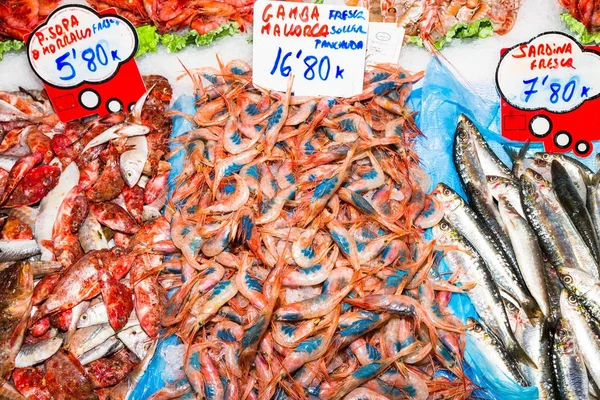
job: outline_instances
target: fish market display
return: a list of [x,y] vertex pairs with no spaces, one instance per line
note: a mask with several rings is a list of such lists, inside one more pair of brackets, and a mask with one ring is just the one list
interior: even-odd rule
[[106,398],[112,387],[125,380],[135,368],[141,369],[153,355],[153,342],[159,335],[161,312],[166,300],[166,291],[182,284],[168,274],[158,275],[163,255],[174,250],[169,233],[169,224],[159,213],[166,202],[169,165],[165,160],[172,123],[165,111],[171,100],[171,86],[162,76],[144,76],[145,83],[149,90],[134,106],[131,114],[117,113],[101,118],[92,117],[63,124],[58,121],[43,93],[22,91],[17,93],[0,92],[0,175],[0,314],[1,318],[0,377],[1,398],[70,399],[89,399]]
[[435,240],[449,249],[445,254],[448,265],[461,281],[478,283],[467,292],[481,321],[472,321],[467,334],[475,341],[489,363],[497,366],[518,385],[538,387],[539,399],[590,399],[600,381],[600,276],[597,223],[598,176],[579,161],[562,154],[537,153],[532,157],[526,157],[528,144],[517,155],[510,151],[513,158],[513,168],[509,169],[493,152],[472,121],[461,114],[456,130],[453,152],[455,166],[468,199],[468,203],[449,187],[440,182],[433,193],[444,212],[444,218],[433,229]]
[[446,37],[450,38],[485,37],[490,36],[492,32],[503,35],[509,32],[515,24],[520,5],[520,0],[421,0],[417,1],[399,0],[345,0],[345,4],[353,6],[359,5],[369,9],[371,22],[392,22],[406,29],[407,38],[421,38],[415,42],[430,42],[438,47],[442,46]]
[[[176,31],[186,27],[196,31],[201,35],[212,31],[229,22],[235,21],[242,30],[247,23],[252,22],[254,0],[236,0],[190,1],[168,0],[148,1],[88,0],[87,4],[100,11],[110,8],[115,8],[119,14],[126,18],[135,25],[149,25],[156,26],[160,32],[167,32]],[[21,40],[48,16],[60,3],[56,0],[1,0],[0,5],[0,42],[3,37]]]
[[462,371],[465,328],[446,308],[453,293],[465,290],[436,275],[438,256],[434,244],[423,239],[423,230],[436,224],[441,217],[438,201],[428,194],[429,178],[420,168],[412,145],[419,132],[404,104],[413,83],[420,78],[392,65],[380,65],[366,73],[363,93],[348,99],[292,96],[290,79],[287,93],[268,92],[252,85],[250,66],[235,59],[218,69],[206,68],[188,70],[196,89],[197,110],[194,115],[178,113],[195,125],[188,133],[173,139],[173,153],[184,156],[183,168],[165,212],[173,242],[180,251],[167,262],[170,269],[183,271],[184,285],[168,300],[161,323],[187,346],[184,369],[187,379],[169,385],[170,396],[192,390],[198,398],[299,398],[342,399],[467,398],[475,388]]

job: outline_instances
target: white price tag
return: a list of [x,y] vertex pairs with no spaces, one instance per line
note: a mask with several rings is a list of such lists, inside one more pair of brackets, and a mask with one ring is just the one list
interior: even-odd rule
[[367,65],[381,63],[390,63],[397,64],[398,62],[404,38],[405,32],[404,28],[396,26],[394,23],[372,22],[369,25],[367,52]]
[[112,77],[120,66],[133,57],[137,48],[137,37],[134,27],[125,19],[117,15],[100,15],[90,8],[78,5],[70,5],[54,11],[48,20],[33,31],[28,42],[28,55],[30,63],[35,72],[45,83],[57,87],[74,87],[86,82],[102,82]]
[[257,86],[285,92],[290,74],[294,76],[293,91],[295,95],[303,95],[348,97],[362,93],[363,85],[368,26],[368,12],[365,8],[353,7],[307,4],[292,2],[260,1],[254,5],[253,68],[253,81]]
[[584,49],[570,37],[560,33],[552,32],[540,35],[529,42],[521,44],[509,50],[503,55],[498,67],[496,77],[498,88],[503,99],[514,107],[523,110],[531,110],[544,109],[551,112],[564,113],[577,108],[585,101],[600,96],[600,55],[593,51]]

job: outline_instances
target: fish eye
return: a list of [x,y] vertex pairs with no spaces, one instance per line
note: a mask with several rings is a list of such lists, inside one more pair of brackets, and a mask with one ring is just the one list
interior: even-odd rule
[[575,296],[573,295],[569,295],[568,298],[568,302],[573,305],[575,305],[577,302],[577,300]]
[[44,179],[43,184],[45,185],[49,185],[52,181],[53,180],[49,177],[48,177]]
[[474,331],[477,332],[481,332],[482,330],[482,326],[480,324],[476,324],[473,328]]
[[462,140],[465,140],[467,138],[467,134],[462,130],[460,130],[457,134],[458,138]]
[[498,181],[499,179],[499,177],[495,176],[491,176],[488,178],[489,182],[494,183]]
[[571,284],[573,282],[573,278],[569,275],[566,275],[563,279],[566,284]]
[[448,196],[452,193],[451,192],[449,188],[445,188],[443,192],[444,195]]
[[447,231],[449,229],[449,225],[447,223],[443,222],[440,225],[440,229],[444,231]]
[[557,333],[560,337],[562,337],[566,336],[568,332],[567,331],[567,330],[563,328],[563,329],[558,330]]
[[547,161],[550,159],[550,155],[548,153],[544,153],[542,156],[543,159]]
[[542,175],[535,171],[534,170],[533,175],[534,180],[538,181],[539,182],[543,180],[543,179]]

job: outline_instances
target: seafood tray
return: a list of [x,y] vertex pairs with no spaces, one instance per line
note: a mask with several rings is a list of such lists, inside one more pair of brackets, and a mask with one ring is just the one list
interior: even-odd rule
[[286,93],[271,92],[252,86],[250,65],[240,60],[219,61],[218,68],[187,65],[188,92],[171,107],[171,84],[161,76],[145,76],[148,91],[130,112],[62,124],[55,117],[44,94],[37,91],[1,92],[0,245],[2,309],[0,397],[105,399],[188,398],[226,399],[281,398],[357,399],[564,398],[569,392],[586,399],[598,395],[600,347],[598,280],[598,177],[585,164],[498,137],[498,104],[483,103],[435,59],[424,73],[410,73],[395,65],[379,64],[366,72],[364,92],[350,99],[301,97]]

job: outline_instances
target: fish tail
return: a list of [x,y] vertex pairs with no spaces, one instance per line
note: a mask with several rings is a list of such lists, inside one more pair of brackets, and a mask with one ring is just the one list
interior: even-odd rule
[[502,145],[502,146],[511,159],[514,165],[515,164],[524,159],[530,146],[531,142],[530,140],[527,140],[519,150],[517,151],[505,144]]
[[515,340],[511,346],[507,346],[507,350],[518,360],[536,369],[539,368],[538,367],[526,352],[516,340]]
[[600,170],[598,171],[594,174],[588,174],[580,170],[579,173],[586,186],[590,186],[596,188],[597,188],[600,183]]

